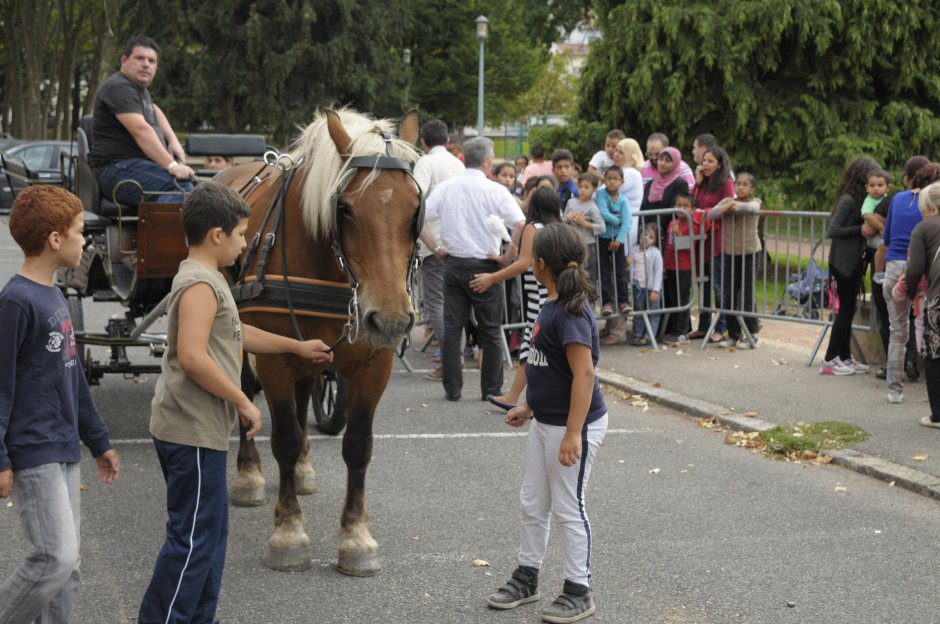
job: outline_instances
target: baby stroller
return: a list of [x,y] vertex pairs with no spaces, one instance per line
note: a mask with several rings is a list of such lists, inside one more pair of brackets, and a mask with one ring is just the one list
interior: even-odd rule
[[785,291],[787,300],[778,302],[776,313],[778,315],[812,319],[820,319],[822,310],[831,306],[832,295],[829,286],[829,272],[821,268],[816,260],[816,252],[823,241],[818,241],[813,247],[806,268],[802,272],[790,274]]

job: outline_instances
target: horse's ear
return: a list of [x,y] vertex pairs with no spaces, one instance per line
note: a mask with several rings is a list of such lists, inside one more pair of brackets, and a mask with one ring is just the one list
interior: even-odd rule
[[345,129],[338,114],[334,111],[326,108],[327,126],[329,134],[340,155],[344,158],[348,157],[352,141]]
[[399,133],[400,139],[411,145],[415,144],[418,138],[419,130],[417,109],[414,108],[405,113],[401,119]]

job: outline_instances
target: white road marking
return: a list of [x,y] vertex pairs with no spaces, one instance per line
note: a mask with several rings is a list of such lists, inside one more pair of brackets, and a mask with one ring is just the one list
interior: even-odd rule
[[[506,432],[479,432],[457,433],[424,433],[402,434],[375,434],[372,439],[379,440],[445,440],[523,437],[527,435],[527,431],[510,431]],[[149,438],[133,438],[129,439],[115,439],[111,440],[112,445],[139,445],[152,444],[153,440]],[[607,435],[629,435],[654,432],[649,428],[641,429],[608,429]],[[314,442],[325,441],[342,441],[342,436],[332,436],[309,435],[307,439]],[[270,442],[270,436],[255,436],[255,442]],[[229,437],[229,443],[239,443],[239,437]]]

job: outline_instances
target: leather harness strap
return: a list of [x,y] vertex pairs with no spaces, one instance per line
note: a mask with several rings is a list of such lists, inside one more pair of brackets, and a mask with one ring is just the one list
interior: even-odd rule
[[[353,342],[358,332],[359,313],[358,302],[358,282],[342,250],[341,227],[341,195],[351,181],[355,171],[362,168],[396,170],[402,170],[414,181],[410,165],[402,159],[388,155],[354,157],[349,160],[332,199],[334,224],[332,245],[338,262],[350,282],[345,284],[286,275],[287,265],[286,245],[282,244],[280,248],[282,275],[266,275],[269,256],[274,247],[278,235],[286,239],[286,222],[283,217],[287,192],[292,181],[295,167],[303,162],[293,163],[288,167],[278,165],[282,177],[280,189],[270,204],[259,229],[249,245],[232,291],[237,306],[241,312],[257,311],[289,313],[297,340],[304,340],[296,316],[314,316],[348,321],[343,335]],[[408,289],[410,293],[417,250],[417,238],[423,226],[424,199],[419,186],[419,209],[414,219],[413,232],[416,241],[409,262]],[[241,190],[246,196],[271,176],[259,177],[263,168]],[[257,275],[251,276],[246,274],[255,264]]]

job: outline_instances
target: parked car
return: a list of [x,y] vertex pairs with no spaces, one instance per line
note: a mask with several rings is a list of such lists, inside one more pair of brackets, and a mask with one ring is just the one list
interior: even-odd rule
[[[43,140],[37,141],[21,142],[10,147],[3,151],[4,158],[20,159],[28,169],[36,174],[37,179],[58,184],[62,183],[61,163],[60,154],[68,154],[70,150],[73,155],[77,152],[77,146],[67,141],[57,141]],[[0,177],[0,210],[7,211],[11,208],[15,196],[24,186],[20,180],[13,179],[4,173]]]

